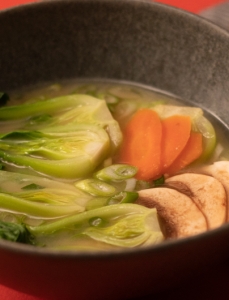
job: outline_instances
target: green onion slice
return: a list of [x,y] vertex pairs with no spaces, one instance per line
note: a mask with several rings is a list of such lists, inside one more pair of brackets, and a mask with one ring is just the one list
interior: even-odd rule
[[108,199],[107,204],[110,205],[126,203],[131,203],[135,202],[135,201],[138,197],[138,193],[136,192],[129,192],[125,191],[116,194],[110,198]]
[[120,181],[128,179],[134,177],[137,172],[137,168],[133,166],[124,164],[115,164],[104,168],[93,175],[97,178],[97,179],[105,181]]
[[109,184],[107,184],[107,183],[97,179],[84,179],[86,180],[77,181],[75,184],[76,187],[83,191],[95,196],[110,196],[114,195],[117,191],[116,192],[116,188]]

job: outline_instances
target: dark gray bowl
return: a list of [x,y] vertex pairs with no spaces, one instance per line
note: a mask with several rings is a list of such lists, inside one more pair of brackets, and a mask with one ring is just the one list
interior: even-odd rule
[[[228,105],[229,85],[229,33],[192,14],[163,5],[141,1],[128,0],[124,1],[114,0],[49,0],[0,12],[0,89],[6,91],[45,82],[76,78],[101,78],[131,81],[149,85],[172,93],[206,109],[219,117],[226,128],[229,123],[229,109]],[[128,299],[153,294],[180,284],[227,261],[229,251],[229,226],[225,225],[220,228],[194,237],[165,243],[151,248],[115,253],[106,253],[78,254],[67,252],[62,253],[13,244],[9,242],[0,241],[0,283],[22,291],[48,299],[78,299],[82,300],[99,299]]]

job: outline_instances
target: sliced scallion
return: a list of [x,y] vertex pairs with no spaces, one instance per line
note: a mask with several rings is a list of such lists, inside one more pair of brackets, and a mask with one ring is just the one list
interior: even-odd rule
[[125,191],[131,191],[135,190],[137,180],[134,178],[130,178],[125,181],[126,183]]
[[133,177],[137,173],[137,169],[136,167],[124,164],[116,164],[106,167],[94,174],[94,178],[95,177],[100,180],[109,181],[120,181],[128,179]]
[[107,183],[97,179],[84,179],[86,180],[77,181],[75,184],[76,187],[81,190],[95,196],[100,196],[104,197],[109,196],[107,197],[114,195],[116,192],[116,188],[109,184],[107,184]]
[[108,199],[107,204],[110,205],[126,203],[131,203],[135,202],[135,201],[138,197],[138,193],[136,192],[129,192],[125,191],[116,194]]

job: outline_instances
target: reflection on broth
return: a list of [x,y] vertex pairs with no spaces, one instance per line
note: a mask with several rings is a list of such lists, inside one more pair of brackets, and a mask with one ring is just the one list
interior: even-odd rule
[[223,134],[205,115],[201,108],[185,105],[174,97],[150,88],[127,83],[71,81],[42,87],[38,87],[10,93],[8,101],[7,95],[2,96],[4,106],[0,107],[0,160],[1,164],[0,179],[0,235],[2,239],[62,250],[87,251],[101,251],[139,247],[161,243],[167,239],[188,237],[221,226],[227,219],[227,194],[229,190],[229,164]]

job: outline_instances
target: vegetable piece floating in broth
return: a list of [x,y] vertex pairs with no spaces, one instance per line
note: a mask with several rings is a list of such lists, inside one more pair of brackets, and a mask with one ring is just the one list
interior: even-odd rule
[[36,237],[39,243],[50,244],[52,243],[53,235],[57,238],[60,236],[68,236],[68,241],[67,245],[63,245],[60,239],[57,248],[60,247],[63,249],[81,249],[88,250],[87,246],[87,240],[89,238],[97,242],[97,247],[103,249],[104,245],[103,244],[126,248],[135,247],[144,244],[150,243],[155,244],[161,242],[163,238],[157,218],[157,214],[155,209],[149,209],[139,205],[133,204],[117,204],[115,205],[109,206],[96,209],[73,216],[67,217],[49,224],[32,227],[28,227],[30,232]]
[[27,219],[28,223],[38,217],[41,221],[45,220],[58,218],[77,213],[84,212],[86,203],[92,198],[89,195],[84,193],[72,185],[70,184],[59,182],[45,178],[12,172],[0,171],[0,209],[17,215],[19,219]]
[[115,164],[102,169],[95,173],[94,176],[95,177],[98,179],[106,181],[120,181],[131,178],[136,175],[137,171],[137,168],[133,166],[130,166],[122,164]]
[[124,130],[124,139],[121,150],[120,155],[119,161],[123,163],[127,163],[134,166],[138,168],[137,178],[146,180],[154,178],[160,176],[161,172],[161,148],[162,130],[162,126],[161,121],[157,113],[152,110],[148,109],[142,109],[137,112],[132,118],[127,125]]
[[202,134],[197,132],[191,132],[188,141],[183,150],[180,154],[170,166],[166,169],[166,173],[170,174],[174,174],[187,166],[200,157],[203,152],[203,141],[202,143],[203,138]]
[[8,222],[4,222],[0,221],[0,238],[6,240],[14,242],[29,244],[33,244],[33,237],[26,227],[25,225],[21,224],[12,223]]
[[[65,179],[74,179],[88,175],[94,171],[96,167],[113,154],[120,145],[122,138],[118,123],[112,117],[107,107],[105,102],[86,95],[76,95],[74,96],[66,96],[30,104],[26,103],[22,105],[6,107],[0,109],[1,128],[2,133],[0,143],[0,157],[3,164],[6,168],[12,165],[31,169],[46,176]],[[7,132],[9,120],[13,121],[11,131]],[[44,114],[50,115],[44,118]]]
[[190,137],[191,127],[191,120],[189,116],[173,115],[173,116],[166,118],[162,120],[162,135],[163,137],[161,146],[161,150],[162,158],[161,156],[162,168],[162,172],[168,168],[175,160],[184,149]]

